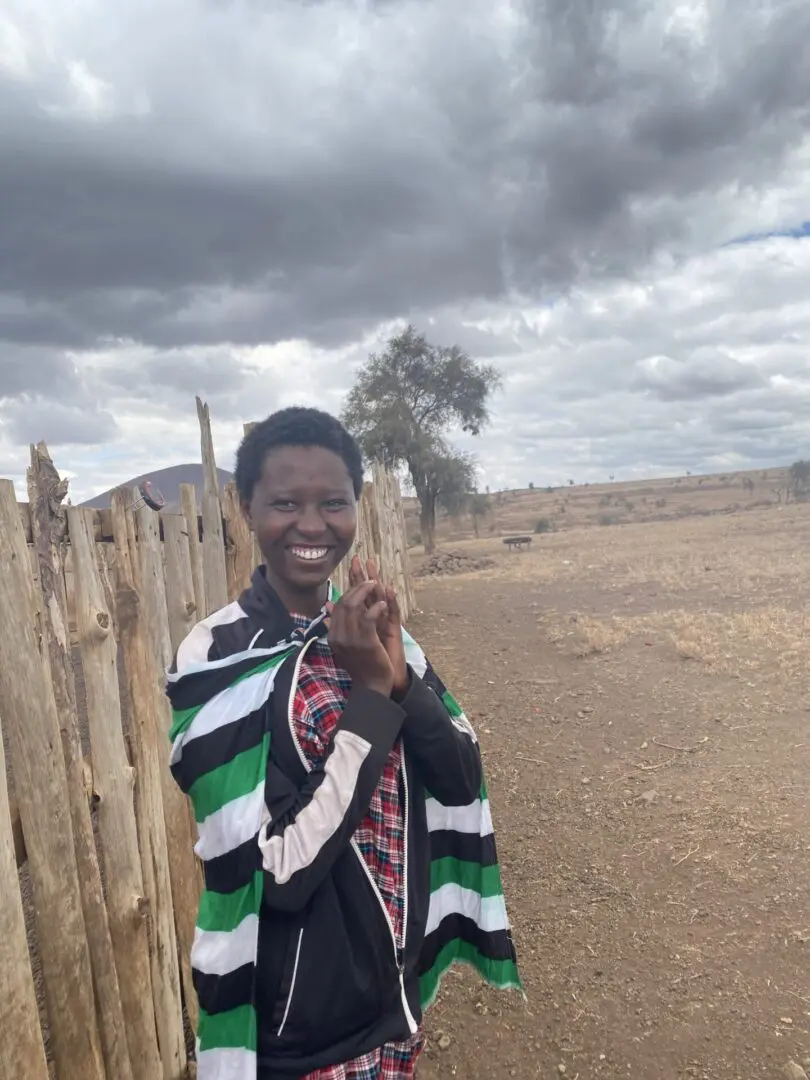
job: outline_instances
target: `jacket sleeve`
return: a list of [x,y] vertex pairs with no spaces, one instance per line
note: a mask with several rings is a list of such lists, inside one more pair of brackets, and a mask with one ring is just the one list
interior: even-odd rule
[[398,704],[373,691],[359,689],[351,692],[329,751],[321,764],[310,772],[302,786],[297,787],[274,764],[271,756],[267,767],[265,820],[258,838],[264,874],[264,896],[269,907],[286,911],[301,910],[328,874],[337,858],[343,853],[366,813],[388,757],[400,732],[406,714]]
[[468,720],[428,662],[421,678],[410,668],[410,687],[399,702],[406,715],[402,730],[404,744],[418,771],[419,776],[428,793],[447,806],[469,804],[479,797],[482,781],[482,764],[476,736]]

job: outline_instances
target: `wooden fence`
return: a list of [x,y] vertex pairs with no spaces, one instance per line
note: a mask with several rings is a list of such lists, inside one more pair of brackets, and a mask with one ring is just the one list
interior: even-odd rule
[[[0,927],[0,1080],[178,1080],[193,1073],[192,1037],[197,1016],[189,962],[201,877],[192,849],[194,829],[191,813],[168,771],[169,707],[163,692],[164,673],[174,649],[198,618],[235,598],[248,583],[256,551],[232,486],[218,491],[208,408],[198,401],[205,486],[200,518],[193,485],[183,488],[181,513],[160,513],[134,503],[132,492],[117,490],[109,512],[64,506],[68,483],[60,479],[44,444],[31,448],[28,504],[18,504],[11,481],[0,480]],[[398,480],[377,468],[360,501],[357,551],[379,559],[384,577],[397,585],[406,614],[413,604]]]

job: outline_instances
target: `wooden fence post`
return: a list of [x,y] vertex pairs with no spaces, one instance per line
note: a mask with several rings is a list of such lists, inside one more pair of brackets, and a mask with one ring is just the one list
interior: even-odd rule
[[162,792],[162,773],[167,767],[168,739],[159,722],[154,671],[154,658],[141,601],[139,562],[136,546],[131,493],[120,488],[112,497],[112,517],[115,551],[116,600],[117,618],[128,683],[132,750],[136,771],[136,805],[142,873],[152,932],[150,953],[155,1011],[164,1080],[179,1080],[184,1076],[186,1061],[181,992]]
[[102,1048],[108,1076],[131,1080],[132,1073],[112,942],[90,812],[78,718],[63,569],[67,527],[66,509],[61,505],[67,491],[67,481],[61,480],[44,443],[31,447],[31,463],[27,477],[33,542],[38,562],[44,654],[49,663],[65,761],[75,853],[99,1019]]
[[406,617],[413,613],[416,607],[413,577],[411,571],[409,547],[403,502],[399,477],[395,474],[391,474],[390,479],[394,492],[394,501],[396,508],[398,527],[399,557],[404,585],[404,592],[407,602]]
[[189,552],[196,609],[195,620],[200,620],[206,617],[207,609],[205,594],[203,562],[195,488],[193,484],[180,484],[181,511],[186,522]]
[[162,513],[161,518],[163,527],[166,588],[170,640],[172,653],[176,652],[179,645],[202,616],[198,611],[196,603],[187,523],[184,515]]
[[205,616],[227,605],[228,601],[223,529],[218,480],[208,406],[198,397],[196,401],[201,434],[201,447],[204,478],[204,490],[202,510],[203,530],[203,563],[205,586],[206,607]]
[[228,594],[228,601],[236,600],[249,585],[254,566],[254,539],[241,508],[238,494],[234,482],[230,480],[223,492],[222,508],[226,526],[226,567]]
[[[252,568],[262,565],[263,559],[255,533],[252,533],[253,541]],[[257,422],[246,422],[243,426],[243,433],[245,437],[257,426]]]
[[3,973],[3,1025],[0,1029],[0,1080],[48,1080],[48,1071],[40,1027],[32,972],[30,964],[22,904],[18,881],[14,840],[10,818],[4,747],[0,737],[0,872],[4,884],[0,891],[0,969]]
[[68,786],[52,684],[34,632],[32,568],[12,482],[0,479],[0,651],[0,698],[3,702],[3,722],[9,738],[10,755],[31,874],[53,1053],[59,1080],[104,1080],[104,1069],[93,990],[92,974],[70,816]]
[[153,690],[160,734],[164,751],[161,773],[162,795],[177,940],[180,952],[180,963],[185,1003],[192,1025],[196,1031],[197,1001],[192,979],[191,952],[194,941],[196,919],[202,885],[201,873],[193,851],[196,837],[192,835],[187,799],[172,777],[169,767],[169,734],[172,720],[171,707],[165,692],[165,674],[173,655],[170,633],[163,553],[160,537],[158,515],[146,505],[137,510],[138,546],[140,557],[141,589],[147,634],[152,651]]
[[[98,827],[106,874],[107,907],[119,979],[121,1002],[134,1080],[154,1080],[162,1072],[152,996],[147,917],[134,807],[135,775],[128,761],[123,732],[118,676],[117,651],[112,618],[99,569],[93,534],[92,512],[72,507],[68,512],[75,581],[77,631],[82,654],[94,780],[94,793],[98,808]],[[114,1080],[117,1074],[109,1072],[107,1080]]]

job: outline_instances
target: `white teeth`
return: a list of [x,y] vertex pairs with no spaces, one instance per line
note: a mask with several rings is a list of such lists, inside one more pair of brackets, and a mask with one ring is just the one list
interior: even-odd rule
[[309,561],[316,561],[325,557],[328,552],[328,548],[292,548],[291,550],[294,556]]

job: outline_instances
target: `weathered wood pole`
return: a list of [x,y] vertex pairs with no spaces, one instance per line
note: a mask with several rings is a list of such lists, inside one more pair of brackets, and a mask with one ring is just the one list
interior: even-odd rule
[[0,1080],[48,1080],[48,1071],[40,1027],[32,972],[30,964],[21,896],[18,883],[14,840],[9,809],[4,746],[0,737],[0,871],[4,885],[0,892],[0,968],[2,983],[4,1022],[0,1029]]
[[192,834],[187,799],[172,777],[168,764],[170,727],[172,720],[171,707],[165,692],[165,677],[173,655],[169,626],[169,619],[162,544],[160,540],[158,515],[146,505],[136,512],[142,606],[148,638],[152,653],[152,683],[163,757],[163,766],[160,774],[175,923],[185,1003],[192,1025],[196,1029],[197,1001],[192,980],[191,953],[194,941],[196,919],[202,885],[201,872],[193,850],[196,836]]
[[199,621],[206,616],[207,609],[206,605],[203,562],[195,488],[193,484],[180,484],[180,492],[182,513],[186,521],[189,552],[196,609],[195,618]]
[[139,563],[131,495],[126,489],[119,489],[112,496],[112,517],[115,551],[116,610],[129,694],[131,742],[136,773],[136,806],[142,874],[151,928],[150,952],[154,1005],[163,1070],[162,1080],[179,1080],[184,1076],[187,1059],[183,1026],[181,984],[162,793],[163,775],[167,768],[168,741],[158,716],[154,655],[141,596]]
[[201,448],[204,479],[204,489],[202,509],[203,533],[202,542],[206,605],[205,616],[227,605],[228,599],[223,528],[218,478],[211,429],[209,407],[198,397],[196,402],[201,435]]
[[0,698],[26,847],[33,892],[53,1055],[59,1080],[103,1080],[105,1074],[93,988],[93,980],[71,822],[70,799],[57,712],[51,680],[34,627],[34,597],[30,560],[12,482],[0,479],[0,643]]
[[99,569],[91,513],[85,509],[71,508],[68,513],[76,591],[77,632],[82,655],[93,766],[93,786],[98,814],[98,831],[105,862],[108,914],[120,987],[120,996],[134,1080],[150,1080],[162,1072],[152,994],[147,915],[135,814],[135,774],[129,763],[124,739],[118,675],[117,649],[112,615]]

